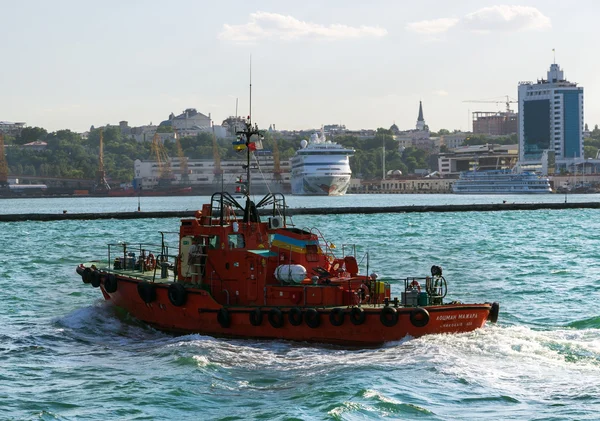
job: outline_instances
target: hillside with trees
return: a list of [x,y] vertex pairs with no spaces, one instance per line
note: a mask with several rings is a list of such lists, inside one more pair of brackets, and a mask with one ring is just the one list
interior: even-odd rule
[[[10,176],[39,176],[93,179],[98,166],[100,129],[92,129],[86,139],[68,129],[48,133],[45,129],[37,127],[26,127],[18,137],[5,136],[6,155]],[[390,131],[381,127],[373,138],[361,138],[350,135],[338,135],[329,139],[348,147],[354,148],[356,152],[350,160],[351,167],[355,176],[365,179],[382,178],[382,151],[385,143],[385,167],[387,171],[400,170],[404,175],[414,173],[415,169],[437,169],[437,155],[432,155],[426,151],[412,147],[399,151]],[[151,142],[138,142],[121,134],[119,129],[114,127],[103,128],[104,154],[104,168],[107,175],[111,180],[119,182],[132,181],[134,174],[134,163],[135,159],[152,160]],[[202,133],[196,136],[180,138],[180,142],[184,153],[190,159],[213,159],[212,133]],[[489,143],[504,144],[516,144],[518,140],[516,134],[500,138],[481,135],[471,135],[465,140],[465,145],[476,145]],[[298,136],[291,140],[277,138],[277,145],[282,161],[291,158],[299,146],[302,139],[309,136]],[[600,130],[597,124],[589,137],[584,140],[585,158],[595,158],[600,147]],[[219,139],[217,143],[221,160],[242,159],[243,155],[233,150],[230,139]],[[265,132],[264,149],[273,150],[276,133]],[[174,157],[178,156],[175,141],[167,141],[164,146],[169,156]],[[22,146],[33,141],[47,141],[46,150],[39,150]],[[449,130],[441,129],[436,135],[450,134]]]

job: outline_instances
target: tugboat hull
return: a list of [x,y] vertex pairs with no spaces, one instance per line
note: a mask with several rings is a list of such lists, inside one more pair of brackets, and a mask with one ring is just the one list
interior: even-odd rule
[[129,278],[116,276],[118,287],[115,292],[107,293],[106,284],[109,274],[104,272],[100,288],[106,300],[123,309],[136,318],[160,330],[180,334],[190,334],[195,333],[219,337],[288,340],[327,343],[354,346],[377,346],[387,342],[400,340],[408,336],[415,337],[431,334],[468,332],[484,326],[490,317],[494,304],[451,304],[439,306],[399,307],[371,304],[349,307],[319,307],[297,306],[292,307],[252,306],[222,306],[213,299],[206,290],[195,288],[185,288],[185,303],[175,306],[173,294],[168,284],[154,283],[152,287],[155,293],[150,297],[140,291],[140,284],[148,285],[150,283]]

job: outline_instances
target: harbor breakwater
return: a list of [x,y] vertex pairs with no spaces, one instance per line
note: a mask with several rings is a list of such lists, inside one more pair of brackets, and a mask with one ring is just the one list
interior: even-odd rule
[[[390,206],[352,207],[328,208],[289,208],[285,211],[288,216],[305,215],[350,214],[404,213],[435,212],[470,212],[507,211],[518,211],[546,209],[556,210],[567,209],[600,209],[600,202],[573,202],[571,203],[514,203],[480,204],[430,205]],[[115,219],[175,218],[179,217],[184,218],[193,217],[197,211],[184,210],[186,211],[153,211],[86,213],[69,213],[65,211],[55,214],[41,213],[6,214],[0,216],[0,222],[37,221],[82,220]],[[259,214],[265,216],[272,213],[268,210],[260,210]]]

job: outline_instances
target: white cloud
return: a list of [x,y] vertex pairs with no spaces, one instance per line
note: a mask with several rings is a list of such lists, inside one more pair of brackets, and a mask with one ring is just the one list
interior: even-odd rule
[[497,6],[486,7],[466,15],[462,21],[463,26],[470,30],[487,32],[498,31],[514,31],[543,30],[551,28],[551,20],[534,7],[522,6],[496,5]]
[[473,32],[484,33],[499,31],[503,32],[516,31],[543,30],[551,28],[551,20],[535,7],[512,5],[496,5],[483,8],[468,14],[461,19],[449,18],[442,18],[409,23],[405,29],[422,34],[431,35],[443,33],[454,27],[459,27]]
[[447,96],[450,94],[447,91],[443,90],[437,90],[432,92],[434,93],[434,94],[438,96]]
[[459,20],[454,18],[442,18],[438,19],[430,20],[425,20],[411,23],[407,24],[406,29],[410,31],[422,34],[432,35],[441,33],[446,31],[457,24]]
[[366,26],[355,27],[339,24],[333,24],[327,26],[309,22],[301,21],[291,16],[259,11],[251,14],[247,23],[240,25],[223,24],[223,30],[219,35],[219,39],[240,43],[249,43],[267,38],[283,40],[290,40],[302,38],[312,38],[332,40],[367,37],[381,37],[387,35],[387,30],[378,27]]

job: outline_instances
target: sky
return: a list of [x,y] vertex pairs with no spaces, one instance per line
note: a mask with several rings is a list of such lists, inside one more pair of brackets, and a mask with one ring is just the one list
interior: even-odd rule
[[212,117],[216,125],[233,115],[250,113],[250,78],[252,83],[252,120],[265,129],[274,124],[277,130],[315,129],[325,124],[342,124],[353,130],[397,126],[402,130],[415,128],[420,100],[423,104],[424,118],[431,130],[447,129],[471,130],[471,111],[504,111],[506,96],[516,101],[518,82],[542,79],[555,59],[564,71],[566,79],[584,87],[584,121],[592,127],[600,121],[600,56],[598,52],[600,1],[527,1],[365,0],[273,1],[126,0],[94,2],[86,0],[0,0],[1,31],[0,42],[0,121],[22,122],[51,131],[67,129],[79,132],[125,120],[131,127],[158,123],[190,107]]

